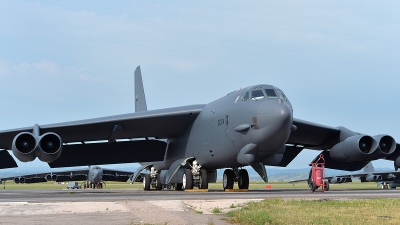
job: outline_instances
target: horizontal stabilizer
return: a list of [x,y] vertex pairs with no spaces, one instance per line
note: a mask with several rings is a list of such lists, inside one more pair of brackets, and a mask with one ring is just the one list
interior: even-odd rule
[[155,140],[142,140],[140,141],[128,141],[109,143],[102,142],[102,143],[68,145],[63,145],[63,151],[59,158],[48,165],[52,168],[77,166],[98,165],[107,164],[130,163],[154,161],[163,161],[166,148],[166,142]]
[[11,156],[9,152],[5,150],[1,150],[0,153],[0,169],[11,168],[13,168],[18,167],[18,166],[15,161],[13,157]]

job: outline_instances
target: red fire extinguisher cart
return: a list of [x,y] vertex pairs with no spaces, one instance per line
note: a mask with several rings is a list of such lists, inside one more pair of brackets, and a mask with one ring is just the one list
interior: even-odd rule
[[322,192],[330,190],[329,189],[329,184],[327,180],[326,182],[325,175],[325,162],[323,154],[320,154],[319,158],[313,163],[310,163],[311,168],[308,183],[311,190],[313,192],[320,187],[321,187]]

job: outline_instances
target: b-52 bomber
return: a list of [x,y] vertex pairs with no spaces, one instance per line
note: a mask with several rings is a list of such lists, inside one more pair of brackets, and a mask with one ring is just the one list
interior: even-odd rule
[[[14,180],[15,183],[37,183],[51,181],[57,182],[74,181],[84,181],[83,188],[102,188],[105,181],[114,181],[125,182],[129,179],[133,179],[133,172],[111,169],[105,169],[98,166],[90,166],[85,169],[77,169],[60,171],[48,173],[44,173],[26,174],[17,176],[1,178],[1,181],[10,180]],[[138,180],[142,180],[142,177],[140,175],[136,177]]]
[[[240,189],[247,189],[249,185],[249,176],[244,166],[250,166],[267,182],[267,173],[265,165],[286,167],[303,149],[323,150],[327,168],[355,171],[361,169],[371,160],[382,159],[393,160],[396,167],[400,165],[400,149],[393,138],[385,133],[373,136],[352,131],[344,127],[332,127],[301,120],[293,117],[293,109],[289,99],[280,88],[271,85],[261,84],[234,91],[210,103],[153,110],[147,110],[140,66],[135,71],[135,113],[126,114],[47,125],[35,125],[30,127],[0,131],[0,149],[11,150],[16,158],[23,162],[33,161],[36,157],[54,167],[58,167],[140,162],[142,166],[134,174],[139,175],[143,170],[152,170],[152,174],[144,176],[144,189],[171,187],[177,189],[208,188],[208,183],[216,181],[216,170],[226,168],[223,175],[223,189],[233,188],[235,181]],[[12,166],[8,156],[0,159],[2,164]],[[7,156],[7,151],[0,151],[0,155]]]

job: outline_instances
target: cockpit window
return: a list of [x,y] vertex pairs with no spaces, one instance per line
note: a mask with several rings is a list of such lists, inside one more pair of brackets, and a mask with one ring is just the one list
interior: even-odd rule
[[274,89],[265,89],[265,91],[267,95],[268,98],[277,98],[277,95]]
[[281,98],[283,100],[288,101],[288,99],[285,95],[281,90],[276,90],[277,93],[280,99]]
[[249,98],[249,92],[248,92],[243,96],[242,101],[247,101]]
[[252,100],[256,100],[263,99],[265,97],[262,91],[263,90],[253,90],[252,93]]

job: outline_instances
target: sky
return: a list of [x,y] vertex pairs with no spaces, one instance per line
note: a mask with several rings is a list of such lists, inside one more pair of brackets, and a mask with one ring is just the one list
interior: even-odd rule
[[[49,1],[2,0],[0,6],[0,130],[92,118],[134,112],[133,74],[136,67],[141,66],[148,110],[195,104],[206,104],[235,90],[257,84],[272,84],[283,90],[290,100],[294,109],[294,117],[330,126],[344,126],[352,130],[370,135],[387,134],[400,141],[399,124],[400,93],[398,89],[400,65],[400,18],[398,1],[291,1],[282,0],[252,1],[143,1]],[[305,168],[318,152],[305,150],[287,168]],[[19,167],[40,166],[48,168],[46,163],[35,162],[19,163]],[[393,162],[381,160],[374,163],[376,167],[393,167]]]

